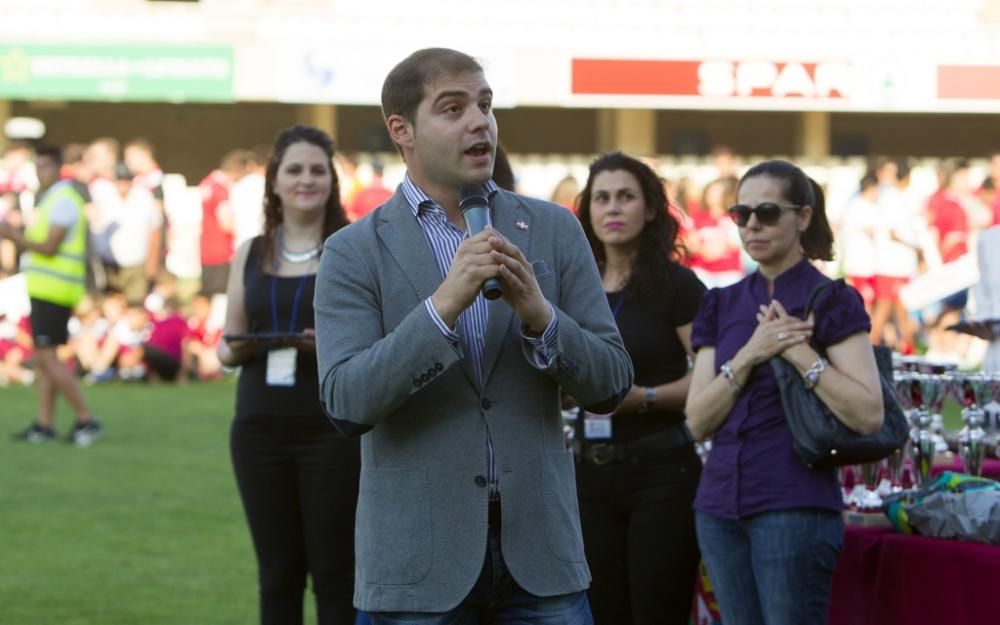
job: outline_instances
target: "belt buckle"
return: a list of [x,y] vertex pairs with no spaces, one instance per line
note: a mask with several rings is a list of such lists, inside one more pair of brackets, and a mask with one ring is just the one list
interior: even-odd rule
[[612,445],[607,443],[598,443],[588,447],[586,453],[593,464],[600,466],[606,465],[613,461],[614,457],[614,449]]

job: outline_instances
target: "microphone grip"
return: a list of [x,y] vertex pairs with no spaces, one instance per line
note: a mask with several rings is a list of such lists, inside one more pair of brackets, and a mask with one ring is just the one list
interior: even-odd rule
[[[490,223],[489,208],[485,201],[482,205],[476,204],[466,207],[463,211],[463,216],[471,236],[474,236],[484,230]],[[481,292],[487,300],[494,300],[503,296],[503,290],[500,281],[496,278],[491,278],[484,281]]]
[[503,290],[500,281],[496,278],[489,278],[484,283],[482,289],[482,293],[486,299],[491,300],[499,299],[503,294]]

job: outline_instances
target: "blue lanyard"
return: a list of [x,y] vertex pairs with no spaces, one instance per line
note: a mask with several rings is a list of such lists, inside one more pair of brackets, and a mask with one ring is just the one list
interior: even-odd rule
[[[293,301],[289,329],[289,333],[295,332],[295,327],[298,316],[299,307],[305,284],[309,274],[302,276],[298,282]],[[272,275],[271,302],[271,307],[273,327],[273,332],[279,332],[278,313],[277,307],[278,275]]]
[[618,300],[612,309],[613,317],[617,320],[619,314],[623,306],[625,296],[623,292],[619,297]]

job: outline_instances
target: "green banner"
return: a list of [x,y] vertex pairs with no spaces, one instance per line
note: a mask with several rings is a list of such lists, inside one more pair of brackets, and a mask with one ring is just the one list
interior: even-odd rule
[[233,79],[234,71],[233,50],[228,46],[62,45],[0,45],[0,98],[34,100],[159,101],[179,102],[190,101],[233,102]]

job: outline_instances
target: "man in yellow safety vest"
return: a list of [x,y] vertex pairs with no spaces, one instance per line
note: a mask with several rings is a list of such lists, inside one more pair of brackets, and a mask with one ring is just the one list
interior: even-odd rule
[[55,399],[61,393],[72,406],[76,416],[76,422],[68,439],[78,447],[88,446],[103,434],[103,428],[87,406],[74,376],[57,358],[57,347],[68,341],[68,322],[73,308],[85,294],[87,224],[83,209],[86,202],[70,181],[59,180],[61,153],[55,147],[39,147],[36,151],[36,167],[40,188],[33,217],[23,234],[6,222],[0,222],[0,238],[8,238],[28,253],[24,267],[31,307],[30,317],[34,347],[34,358],[39,402],[36,422],[14,438],[31,442],[53,441],[56,436],[53,426]]

